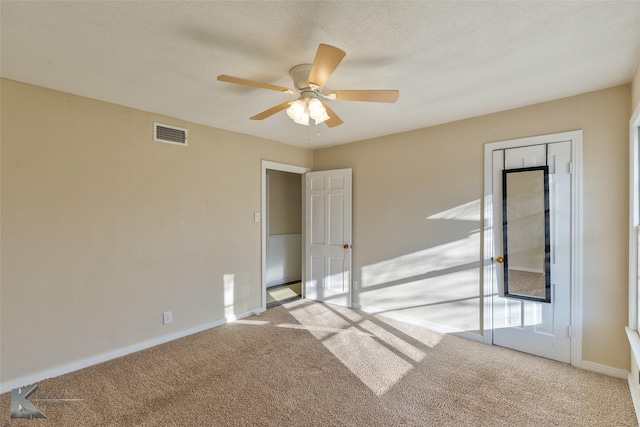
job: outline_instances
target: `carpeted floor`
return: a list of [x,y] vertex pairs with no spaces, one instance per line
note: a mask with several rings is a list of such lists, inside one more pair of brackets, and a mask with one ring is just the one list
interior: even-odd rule
[[297,299],[252,317],[64,376],[40,382],[38,391],[29,399],[48,416],[48,420],[10,420],[9,415],[10,393],[0,395],[0,425],[14,426],[350,426],[637,426],[628,386],[625,381],[577,369],[565,364],[493,346],[489,346],[353,310]]
[[536,273],[509,269],[509,292],[512,294],[530,296],[540,298],[545,298],[546,294],[546,276],[542,273]]

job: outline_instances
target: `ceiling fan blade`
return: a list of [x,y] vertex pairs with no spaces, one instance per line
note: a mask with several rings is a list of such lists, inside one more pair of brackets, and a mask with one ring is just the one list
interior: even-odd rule
[[321,89],[345,56],[347,54],[340,49],[326,44],[320,44],[317,51],[308,79],[308,83],[311,88],[311,84],[318,89]]
[[249,86],[266,89],[277,91],[281,92],[294,93],[291,89],[279,86],[258,82],[226,75],[219,75],[216,80],[220,81],[237,84]]
[[276,113],[285,109],[289,107],[291,103],[291,101],[287,101],[262,112],[250,118],[252,120],[262,120],[271,116]]
[[328,119],[324,122],[327,126],[331,128],[340,125],[345,122],[336,115],[336,113],[332,110],[324,103],[322,103],[326,110],[330,118]]
[[335,100],[353,101],[374,102],[395,103],[399,97],[399,90],[333,90],[327,93],[327,97],[335,94]]

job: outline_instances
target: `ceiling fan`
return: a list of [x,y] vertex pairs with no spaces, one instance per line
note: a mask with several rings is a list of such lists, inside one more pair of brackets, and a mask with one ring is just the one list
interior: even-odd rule
[[225,82],[272,90],[290,94],[299,94],[297,99],[281,103],[250,118],[252,120],[263,120],[287,108],[287,113],[297,124],[308,125],[310,117],[317,124],[325,122],[328,127],[334,127],[344,123],[327,104],[322,102],[321,98],[329,100],[376,102],[392,103],[396,102],[399,96],[399,90],[331,90],[325,93],[321,91],[329,78],[345,56],[345,52],[338,48],[325,44],[319,44],[313,64],[303,64],[297,65],[290,69],[289,74],[293,81],[295,90],[284,87],[254,81],[226,75],[218,75],[217,80]]

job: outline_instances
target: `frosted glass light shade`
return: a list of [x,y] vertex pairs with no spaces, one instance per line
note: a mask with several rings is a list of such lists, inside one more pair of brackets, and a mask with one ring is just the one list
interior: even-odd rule
[[301,119],[303,115],[305,112],[305,108],[306,106],[304,101],[300,100],[296,100],[296,101],[292,103],[290,107],[287,110],[287,112],[288,116],[296,122]]
[[311,117],[315,119],[317,117],[319,117],[326,113],[326,111],[324,107],[320,101],[316,98],[313,98],[308,101],[309,112]]
[[303,112],[303,114],[298,119],[294,119],[294,122],[300,124],[305,125],[309,125],[309,115],[307,112]]
[[330,118],[326,112],[326,110],[325,110],[323,115],[319,117],[314,118],[316,124],[318,124],[322,123]]
[[315,123],[319,124],[329,119],[325,108],[321,101],[316,98],[312,98],[308,99],[299,99],[292,103],[290,107],[287,110],[288,116],[296,123],[304,125],[309,125],[309,120],[310,118],[314,119]]

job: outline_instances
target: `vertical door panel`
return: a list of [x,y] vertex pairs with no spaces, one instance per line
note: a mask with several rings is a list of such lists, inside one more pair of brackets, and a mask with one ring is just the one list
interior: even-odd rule
[[328,198],[329,200],[329,237],[328,241],[330,245],[343,245],[345,241],[344,230],[344,194],[329,194]]
[[309,237],[312,244],[321,245],[325,244],[325,223],[326,225],[325,216],[325,198],[321,195],[311,195],[310,205],[311,225]]
[[329,289],[340,292],[344,292],[346,291],[345,287],[348,285],[345,280],[344,258],[329,258],[329,265],[328,274],[329,282],[327,286]]
[[309,259],[311,265],[309,270],[311,273],[311,283],[317,286],[317,284],[321,284],[323,281],[325,270],[325,259],[322,257],[311,256]]

